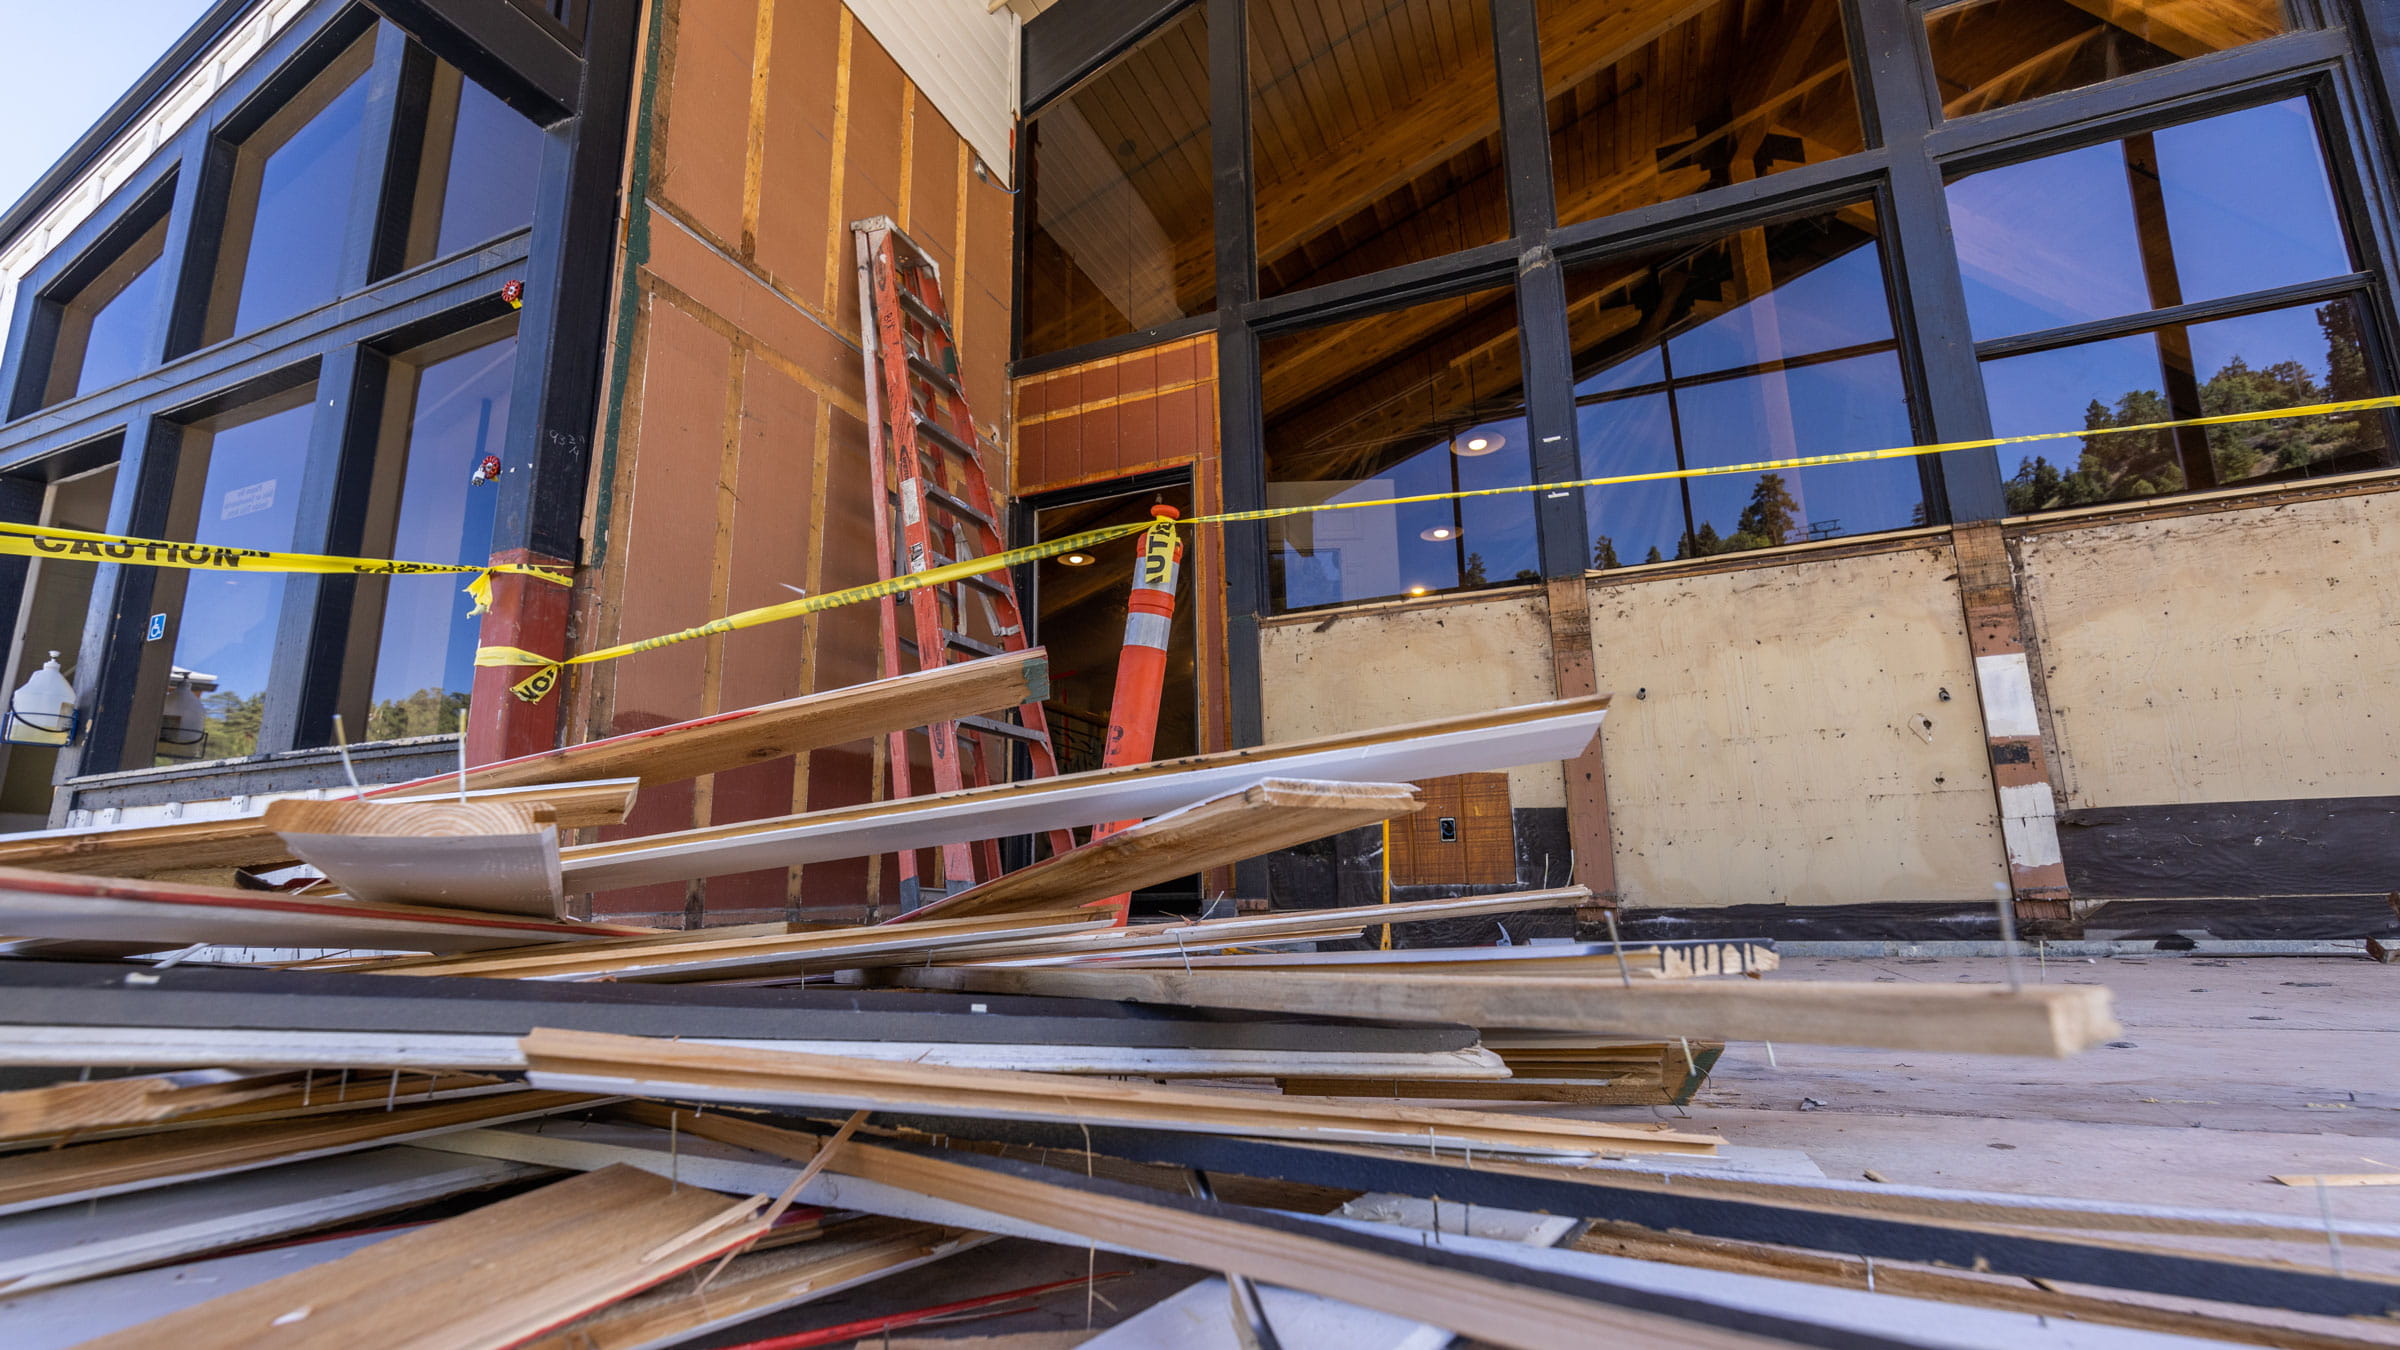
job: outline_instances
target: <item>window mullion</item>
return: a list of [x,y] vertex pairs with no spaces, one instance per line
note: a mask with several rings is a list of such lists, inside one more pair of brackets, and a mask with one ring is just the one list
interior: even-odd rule
[[[1855,28],[1879,143],[1891,149],[1881,226],[1884,247],[1895,276],[1901,331],[1914,339],[1903,344],[1920,402],[1918,433],[1943,441],[1984,438],[1990,434],[1990,416],[1968,321],[1964,288],[1953,249],[1941,174],[1923,148],[1932,126],[1934,105],[1917,13],[1897,0],[1854,0]],[[1951,452],[1919,461],[1927,468],[1929,507],[1939,502],[1952,522],[1997,519],[2006,512],[1997,452],[1983,449]]]
[[[330,721],[354,578],[293,574],[285,582],[256,754],[265,755],[329,741]],[[380,383],[368,367],[379,359],[353,345],[329,350],[321,361],[290,550],[305,553],[327,553],[355,545],[355,530],[346,529],[337,509],[345,480],[364,481],[367,473],[345,474],[344,457],[355,444],[359,455],[369,455]],[[350,729],[350,739],[362,739],[364,727]]]

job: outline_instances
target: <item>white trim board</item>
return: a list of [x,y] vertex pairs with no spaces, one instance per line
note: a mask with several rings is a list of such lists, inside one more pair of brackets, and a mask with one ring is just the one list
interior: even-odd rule
[[[0,1066],[191,1068],[300,1068],[338,1065],[361,1069],[523,1069],[526,1060],[515,1035],[191,1028],[0,1025]],[[1448,1051],[1371,1053],[1205,1048],[689,1038],[690,1043],[970,1068],[1135,1077],[1314,1077],[1504,1079],[1509,1073],[1500,1057],[1480,1046]]]
[[849,810],[791,817],[782,824],[735,831],[708,830],[569,850],[563,871],[569,891],[594,891],[896,852],[916,848],[1156,816],[1276,776],[1351,782],[1402,782],[1574,758],[1597,736],[1606,707],[1587,704],[1562,709],[1552,704],[1504,711],[1524,714],[1511,721],[1449,729],[1436,722],[1420,735],[1397,735],[1381,743],[1264,747],[1178,770],[1137,776],[1110,770],[894,803],[872,813]]

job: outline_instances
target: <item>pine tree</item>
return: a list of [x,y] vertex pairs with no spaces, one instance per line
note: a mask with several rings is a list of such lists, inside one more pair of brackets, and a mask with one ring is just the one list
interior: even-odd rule
[[1734,535],[1725,544],[1726,551],[1768,547],[1788,542],[1795,533],[1800,508],[1780,473],[1766,473],[1759,476],[1749,503],[1738,518]]
[[1591,565],[1596,569],[1612,569],[1621,565],[1611,538],[1605,535],[1597,536]]
[[1647,564],[1664,561],[1661,552],[1654,543],[1649,549],[1643,561]]
[[1485,562],[1479,552],[1469,552],[1460,579],[1461,586],[1481,586],[1487,584],[1485,569]]

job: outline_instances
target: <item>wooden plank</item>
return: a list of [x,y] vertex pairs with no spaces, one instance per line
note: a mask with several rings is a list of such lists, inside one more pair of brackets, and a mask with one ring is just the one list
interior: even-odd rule
[[2268,1327],[2256,1322],[1967,1274],[1933,1270],[1904,1263],[1874,1265],[1862,1257],[1796,1250],[1790,1247],[1651,1230],[1638,1225],[1600,1220],[1570,1244],[1577,1251],[1866,1290],[1902,1298],[1925,1298],[2091,1323],[2129,1327],[2173,1336],[2274,1345],[2280,1350],[2375,1350],[2389,1343],[2288,1326]]
[[1179,923],[1151,924],[1059,935],[959,954],[958,961],[985,964],[1020,960],[1025,964],[1063,963],[1120,956],[1146,948],[1162,951],[1199,952],[1233,941],[1265,942],[1353,936],[1358,929],[1372,925],[1413,923],[1578,906],[1589,900],[1589,892],[1578,886],[1496,895],[1333,909],[1308,909]]
[[[116,828],[52,831],[0,837],[0,866],[64,870],[95,875],[136,876],[165,871],[272,864],[289,861],[290,855],[264,821],[262,812],[231,819]],[[634,778],[622,778],[500,790],[473,800],[494,803],[541,802],[551,808],[558,828],[574,829],[621,823],[633,804],[638,784]],[[410,797],[415,802],[436,798]]]
[[2315,1187],[2367,1187],[2400,1186],[2400,1172],[2327,1174],[2277,1174],[2272,1179],[2286,1186]]
[[589,1105],[592,1099],[573,1094],[532,1092],[488,1098],[399,1106],[390,1111],[354,1113],[329,1120],[303,1119],[263,1125],[212,1126],[17,1155],[0,1174],[0,1215],[184,1181],[396,1143],[448,1131],[545,1115]]
[[565,917],[555,812],[543,803],[466,801],[403,803],[356,801],[281,801],[270,804],[261,820],[297,858],[315,867],[351,898],[374,903],[417,904],[554,919]]
[[1603,1154],[1625,1152],[1714,1153],[1718,1140],[1654,1127],[1359,1103],[1331,1106],[1254,1092],[1226,1092],[994,1070],[974,1070],[725,1047],[543,1028],[522,1039],[530,1083],[541,1086],[625,1095],[768,1105],[913,1110],[953,1116],[1153,1126],[1202,1132],[1339,1142],[1376,1143],[1514,1152]]
[[1656,1038],[1769,1041],[1941,1052],[2066,1056],[2120,1034],[2106,989],[2095,986],[1917,986],[1840,982],[1621,982],[1606,978],[1532,977],[1507,982],[1470,976],[1318,974],[944,967],[900,972],[903,982],[923,988],[1119,999],[1190,1006],[1239,1008]]
[[545,1175],[538,1166],[496,1159],[463,1160],[456,1155],[403,1146],[313,1161],[0,1218],[0,1292],[9,1295],[252,1244]]
[[932,903],[901,917],[904,921],[1065,908],[1102,901],[1142,887],[1245,860],[1418,810],[1415,790],[1406,783],[1341,783],[1272,778],[1144,821],[1125,830]]
[[1574,1297],[1529,1281],[1412,1260],[1373,1240],[1244,1221],[1243,1210],[1124,1194],[1089,1180],[1078,1186],[869,1145],[850,1144],[830,1164],[835,1173],[1066,1231],[1112,1247],[1255,1279],[1444,1326],[1496,1344],[1539,1350],[1582,1350],[1598,1341],[1658,1347],[1761,1347],[1783,1343]]
[[807,1244],[740,1255],[702,1290],[671,1285],[618,1303],[525,1344],[523,1350],[633,1350],[677,1343],[772,1312],[810,1302],[988,1243],[990,1236],[935,1225],[876,1219],[856,1222]]
[[0,1093],[0,1139],[18,1139],[115,1126],[151,1123],[206,1110],[231,1108],[283,1093],[283,1079],[201,1072],[177,1076],[139,1076],[55,1084]]
[[[1046,652],[1035,648],[923,672],[869,682],[635,732],[473,768],[467,775],[471,787],[516,787],[604,777],[636,777],[644,785],[678,781],[965,716],[989,713],[1046,698],[1050,690]],[[438,776],[369,792],[376,798],[438,790],[457,778]]]
[[620,949],[613,943],[552,944],[528,951],[363,967],[369,973],[549,980],[613,979],[634,981],[784,977],[870,965],[920,964],[945,951],[1057,931],[1107,928],[1105,916],[1074,910],[1044,914],[1007,914],[945,921],[904,928],[873,926],[718,939],[703,930],[678,942],[640,941]]
[[1301,741],[881,803],[567,849],[564,870],[570,890],[593,890],[709,876],[1160,815],[1271,776],[1356,782],[1394,782],[1453,773],[1508,768],[1578,753],[1597,732],[1609,698],[1599,695]]
[[0,867],[0,932],[17,937],[122,943],[153,951],[198,943],[233,946],[354,948],[442,952],[645,935],[655,930],[598,923],[577,923],[404,905],[382,905],[281,893]]
[[1765,973],[1779,968],[1779,958],[1771,945],[1762,941],[1692,940],[1621,946],[1603,943],[1473,948],[1422,948],[1379,951],[1275,952],[1193,956],[1188,962],[1155,957],[1107,960],[1108,969],[1266,970],[1518,977],[1528,975],[1575,975],[1614,978],[1621,972],[1633,978],[1684,978]]
[[762,1230],[759,1196],[737,1201],[628,1168],[610,1168],[574,1177],[364,1249],[335,1261],[203,1303],[89,1343],[96,1350],[145,1350],[167,1344],[182,1350],[315,1350],[347,1350],[369,1344],[401,1350],[499,1350],[679,1273],[753,1238]]

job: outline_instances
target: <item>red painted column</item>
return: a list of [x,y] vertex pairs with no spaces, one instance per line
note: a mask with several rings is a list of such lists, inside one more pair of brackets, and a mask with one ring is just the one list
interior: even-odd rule
[[[533,672],[523,667],[479,666],[475,671],[466,730],[468,761],[476,766],[557,747],[565,695],[563,681],[538,703],[515,698],[510,687]],[[479,643],[484,646],[511,646],[547,656],[565,656],[574,589],[524,575],[497,573],[492,576],[492,604],[482,618]],[[572,561],[514,548],[491,556],[492,564],[572,568]]]

